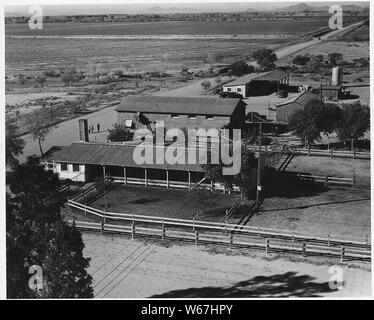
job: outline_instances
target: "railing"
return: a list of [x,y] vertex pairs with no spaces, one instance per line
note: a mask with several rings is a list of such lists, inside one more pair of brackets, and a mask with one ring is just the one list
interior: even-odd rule
[[297,177],[302,180],[312,180],[316,182],[323,182],[326,186],[331,185],[341,185],[345,186],[348,185],[354,187],[355,183],[355,179],[351,178],[339,177],[333,177],[326,175],[325,176],[311,175],[298,173]]
[[294,153],[296,154],[312,156],[323,156],[333,158],[333,157],[338,158],[350,158],[357,159],[370,160],[370,152],[347,151],[339,150],[332,150],[334,149],[326,150],[317,149],[305,148],[293,148]]
[[[97,217],[101,222],[96,223],[70,220],[70,223],[83,230],[119,233],[130,233],[132,237],[136,235],[161,237],[163,240],[167,238],[190,241],[212,243],[241,247],[262,248],[267,251],[300,252],[306,254],[327,255],[344,259],[357,259],[371,261],[371,247],[368,235],[364,241],[348,240],[333,238],[330,234],[327,238],[308,236],[287,230],[257,227],[224,223],[193,220],[160,217],[120,213],[108,212],[86,206],[74,201],[68,200],[68,207],[82,211],[85,215],[91,214]],[[108,219],[118,223],[116,224],[108,224]]]

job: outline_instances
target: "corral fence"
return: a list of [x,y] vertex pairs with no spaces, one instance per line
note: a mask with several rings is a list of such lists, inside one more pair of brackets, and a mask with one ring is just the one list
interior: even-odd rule
[[264,249],[266,253],[273,252],[298,253],[304,256],[309,255],[327,256],[340,258],[340,260],[354,260],[371,261],[371,247],[368,234],[363,241],[338,239],[329,235],[325,238],[303,235],[297,232],[285,230],[266,228],[215,222],[200,221],[195,219],[191,220],[160,217],[130,214],[109,212],[90,207],[69,199],[68,206],[69,210],[75,209],[81,212],[95,216],[100,221],[96,222],[78,221],[70,218],[67,222],[81,230],[98,232],[102,234],[109,233],[126,234],[132,237],[139,236],[162,238],[162,241],[168,240],[191,241],[196,244],[201,243],[223,245],[233,247]]
[[343,150],[332,150],[334,149],[326,150],[317,149],[305,148],[297,148],[295,147],[291,149],[295,154],[311,156],[321,156],[333,158],[350,158],[355,159],[370,160],[370,152],[349,151]]

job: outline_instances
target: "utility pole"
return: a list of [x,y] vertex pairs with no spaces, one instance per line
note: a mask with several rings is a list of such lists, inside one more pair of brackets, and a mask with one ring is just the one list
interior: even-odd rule
[[260,204],[259,196],[260,198],[261,184],[261,147],[262,129],[262,125],[260,122],[259,127],[259,141],[258,160],[257,177],[257,181],[256,200],[256,207],[258,211]]

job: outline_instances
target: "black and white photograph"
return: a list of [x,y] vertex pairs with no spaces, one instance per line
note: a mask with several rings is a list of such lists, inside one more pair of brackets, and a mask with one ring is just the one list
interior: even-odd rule
[[[136,315],[177,317],[183,315],[232,316],[236,299],[365,299],[372,298],[370,98],[370,1],[317,1],[299,2],[277,1],[183,0],[43,1],[3,2],[2,90],[3,160],[3,211],[1,225],[2,299],[139,299],[142,304]],[[181,309],[171,307],[173,298],[190,302]],[[158,307],[146,301],[163,301],[164,307]],[[225,299],[204,304],[204,300]]]

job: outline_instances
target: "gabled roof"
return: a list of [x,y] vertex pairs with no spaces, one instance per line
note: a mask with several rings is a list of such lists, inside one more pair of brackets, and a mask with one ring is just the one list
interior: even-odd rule
[[229,116],[233,114],[238,105],[245,103],[240,100],[242,99],[234,98],[199,97],[179,97],[157,96],[127,96],[124,101],[120,103],[116,109],[119,112],[140,112],[151,113],[184,114],[213,115],[218,115]]
[[273,71],[258,77],[252,80],[259,81],[279,81],[287,77],[288,75],[288,73],[280,70],[273,70]]
[[[156,153],[165,152],[164,148],[160,147],[156,148],[152,146],[148,148],[152,148],[154,160],[152,164],[142,164],[140,165],[135,162],[133,156],[136,145],[123,145],[119,144],[97,143],[83,142],[85,143],[74,143],[69,146],[65,147],[60,151],[53,153],[49,158],[48,156],[45,160],[49,161],[80,164],[101,165],[127,167],[151,168],[156,169],[164,169],[184,171],[203,172],[202,167],[198,164],[188,164],[188,154],[186,150],[184,157],[186,165],[177,163],[172,165],[166,162],[163,164],[156,164]],[[199,158],[197,153],[197,163]]]
[[224,87],[227,87],[240,85],[244,85],[252,81],[279,81],[283,79],[288,76],[288,73],[281,70],[274,70],[272,71],[260,73],[253,73],[246,75],[243,76],[235,80],[224,85]]

